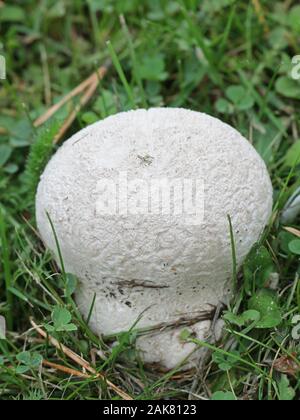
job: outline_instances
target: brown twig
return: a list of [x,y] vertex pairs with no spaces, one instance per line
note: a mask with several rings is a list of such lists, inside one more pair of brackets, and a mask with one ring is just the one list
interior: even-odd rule
[[73,376],[86,379],[90,379],[94,378],[92,376],[77,370],[71,368],[65,367],[65,366],[50,362],[46,360],[43,360],[43,365],[54,369],[70,375]]
[[36,324],[32,318],[30,318],[30,322],[33,327],[40,335],[46,339],[56,348],[61,351],[72,360],[87,371],[89,372],[97,378],[101,379],[107,383],[108,387],[118,394],[119,396],[125,400],[132,400],[132,397],[131,397],[110,381],[106,379],[105,375],[96,371],[87,361],[78,355],[70,349],[61,343],[53,337],[49,335],[41,328]]
[[101,66],[100,68],[70,92],[56,104],[50,108],[41,116],[34,121],[34,127],[38,127],[42,125],[47,121],[61,108],[72,99],[77,96],[81,94],[92,85],[97,81],[98,82],[103,79],[107,71],[107,66]]
[[72,124],[76,118],[79,112],[87,103],[91,98],[95,92],[97,88],[98,84],[98,78],[91,83],[91,84],[84,95],[81,97],[79,102],[75,107],[74,109],[67,118],[58,133],[55,137],[54,140],[54,144],[57,144],[61,139]]

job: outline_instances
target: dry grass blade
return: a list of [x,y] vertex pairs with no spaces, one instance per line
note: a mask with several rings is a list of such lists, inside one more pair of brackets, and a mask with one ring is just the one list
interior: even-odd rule
[[76,377],[87,379],[91,379],[93,377],[92,376],[77,370],[71,368],[65,367],[65,366],[50,362],[46,360],[43,360],[43,366],[46,366],[56,370],[70,375]]
[[105,75],[107,71],[107,66],[101,66],[98,70],[81,83],[69,93],[56,104],[50,108],[41,116],[34,122],[34,127],[38,127],[42,125],[47,121],[61,108],[67,103],[75,97],[81,94],[97,81],[102,80]]
[[104,374],[99,373],[84,359],[78,355],[70,349],[61,343],[53,337],[49,335],[41,328],[36,324],[32,318],[30,318],[30,322],[33,327],[40,335],[46,339],[56,348],[61,351],[72,360],[87,371],[89,372],[97,378],[104,380],[107,384],[108,387],[125,400],[132,400],[132,398],[118,387],[108,380],[106,379]]
[[266,21],[262,6],[261,5],[260,0],[252,0],[252,1],[256,14],[261,25],[263,26],[265,33],[267,33],[269,32],[269,28],[266,22]]
[[43,43],[40,46],[40,53],[43,72],[44,87],[44,91],[45,101],[48,107],[49,106],[50,106],[52,101],[51,84],[50,78],[50,74],[48,60],[47,51]]
[[300,237],[300,230],[299,230],[295,228],[289,227],[284,227],[285,230],[290,233],[298,237],[299,239]]
[[87,103],[91,98],[95,92],[97,88],[99,83],[98,79],[95,79],[91,85],[90,85],[85,94],[81,97],[78,105],[76,105],[74,109],[67,118],[58,133],[54,139],[54,143],[57,144],[61,139],[72,124],[76,118],[78,113]]
[[4,135],[8,134],[8,132],[4,127],[0,127],[0,135]]

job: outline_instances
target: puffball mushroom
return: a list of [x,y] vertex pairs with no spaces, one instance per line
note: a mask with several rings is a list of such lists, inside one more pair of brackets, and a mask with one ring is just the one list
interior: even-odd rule
[[89,324],[96,334],[110,335],[129,330],[132,326],[140,331],[136,344],[144,361],[148,363],[157,363],[170,370],[191,353],[188,366],[199,361],[205,352],[196,348],[195,344],[182,340],[182,330],[186,329],[200,340],[213,340],[215,336],[212,330],[218,323],[212,321],[214,309],[222,302],[226,303],[231,296],[233,267],[231,242],[228,215],[231,219],[236,247],[237,269],[241,264],[253,245],[259,238],[271,215],[272,203],[272,186],[265,164],[250,143],[233,128],[217,119],[202,113],[176,108],[159,108],[147,110],[142,109],[118,114],[85,128],[64,143],[47,166],[39,184],[36,201],[37,224],[43,241],[54,254],[59,265],[58,253],[53,233],[47,215],[51,218],[57,234],[66,271],[77,276],[80,281],[75,300],[86,319],[96,298]]

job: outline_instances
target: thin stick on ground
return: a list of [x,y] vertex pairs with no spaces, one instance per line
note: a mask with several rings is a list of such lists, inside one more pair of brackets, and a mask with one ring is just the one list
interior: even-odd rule
[[108,65],[102,66],[95,72],[76,87],[64,97],[57,103],[50,108],[41,116],[34,121],[34,125],[36,128],[42,125],[46,122],[60,109],[67,103],[75,97],[81,94],[97,81],[102,80],[106,73],[108,68]]
[[49,335],[40,327],[36,324],[32,318],[30,318],[30,322],[33,327],[40,335],[46,339],[56,348],[61,351],[72,360],[87,371],[89,372],[97,378],[101,379],[106,382],[107,386],[117,394],[124,400],[132,400],[133,398],[123,391],[117,386],[110,381],[106,379],[105,375],[96,371],[90,364],[90,363],[78,355],[70,349],[61,343],[53,337]]
[[79,102],[75,107],[74,109],[69,115],[63,124],[57,135],[55,136],[54,140],[54,144],[57,144],[62,138],[66,132],[72,124],[76,118],[81,109],[86,105],[91,98],[95,92],[98,86],[99,80],[95,79],[91,84],[84,95],[81,97]]
[[45,360],[43,360],[43,366],[49,367],[56,370],[70,375],[76,377],[87,379],[93,379],[93,377],[92,376],[80,371],[61,365]]

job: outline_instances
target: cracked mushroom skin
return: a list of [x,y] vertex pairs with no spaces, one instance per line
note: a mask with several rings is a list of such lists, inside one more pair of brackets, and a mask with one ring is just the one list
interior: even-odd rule
[[[205,356],[203,350],[195,350],[195,345],[181,341],[180,332],[187,328],[197,339],[214,341],[216,335],[212,327],[221,324],[212,320],[215,308],[228,301],[232,293],[232,253],[228,214],[231,218],[235,240],[238,268],[258,240],[270,218],[272,207],[272,186],[265,164],[250,143],[233,128],[217,119],[202,113],[177,108],[157,108],[148,110],[135,110],[114,115],[83,129],[63,144],[48,164],[41,178],[36,199],[36,214],[38,227],[43,241],[59,261],[53,232],[47,217],[48,212],[54,225],[64,261],[66,271],[77,276],[80,284],[75,296],[79,309],[87,318],[95,296],[95,303],[90,320],[90,328],[99,335],[108,335],[128,330],[138,321],[134,328],[143,330],[136,343],[144,362],[160,364],[164,368],[171,369],[192,353],[186,366],[191,366]],[[160,182],[176,181],[169,195]],[[189,206],[185,206],[185,195],[192,183]],[[202,192],[197,199],[197,185]],[[153,195],[161,201],[155,202]]]

